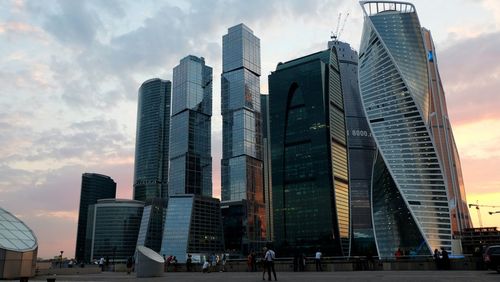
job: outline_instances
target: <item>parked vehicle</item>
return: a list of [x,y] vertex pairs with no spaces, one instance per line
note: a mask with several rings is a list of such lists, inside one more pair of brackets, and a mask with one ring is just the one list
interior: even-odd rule
[[483,256],[483,260],[486,265],[489,269],[496,270],[499,274],[500,272],[500,245],[496,245],[494,246],[490,246],[486,248],[484,253]]

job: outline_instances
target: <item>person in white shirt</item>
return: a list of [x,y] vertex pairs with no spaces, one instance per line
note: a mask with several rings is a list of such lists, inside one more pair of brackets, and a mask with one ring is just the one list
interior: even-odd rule
[[322,253],[321,253],[319,249],[318,249],[315,255],[315,261],[316,267],[316,271],[322,271],[321,260]]
[[277,281],[277,279],[274,264],[275,256],[275,252],[269,247],[266,253],[264,258],[267,268],[268,276],[268,280],[271,281],[271,270],[273,273],[275,281]]

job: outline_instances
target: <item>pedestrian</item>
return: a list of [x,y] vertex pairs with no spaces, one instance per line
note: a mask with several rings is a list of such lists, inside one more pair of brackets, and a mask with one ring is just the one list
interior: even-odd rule
[[208,261],[206,259],[204,263],[203,262],[202,271],[203,273],[207,273],[211,272],[209,270],[210,265]]
[[191,272],[192,264],[192,256],[191,254],[187,254],[186,265],[186,270],[187,272]]
[[225,252],[224,254],[223,252],[221,260],[222,262],[222,267],[220,271],[220,272],[224,272],[226,271],[225,267],[226,263],[226,259],[227,259]]
[[439,270],[441,269],[441,255],[438,249],[435,249],[433,255],[433,257],[435,261],[436,269]]
[[262,276],[262,280],[265,280],[265,276],[267,269],[267,263],[265,257],[265,256],[267,252],[267,247],[263,247],[263,252],[264,256],[262,258],[261,263],[262,261],[263,271]]
[[251,255],[251,260],[252,272],[253,272],[257,271],[256,260],[256,255],[255,251],[252,250]]
[[322,253],[321,253],[320,249],[318,249],[315,255],[315,261],[316,267],[316,271],[322,271],[322,267],[321,262]]
[[173,256],[171,263],[173,266],[173,272],[176,272],[177,270],[178,262],[176,258],[176,256]]
[[131,256],[129,256],[127,260],[126,266],[127,268],[127,274],[130,274],[132,269],[133,264],[133,260]]
[[251,252],[250,252],[247,257],[247,271],[250,272],[252,271],[252,256]]
[[172,261],[173,257],[171,254],[165,261],[164,268],[164,272],[168,272],[169,267]]
[[305,253],[302,253],[300,256],[299,271],[305,271],[306,267],[306,258],[307,260]]
[[443,269],[445,270],[449,270],[450,268],[450,261],[448,253],[443,247],[441,247],[442,265]]
[[275,269],[274,264],[275,256],[275,252],[270,248],[272,247],[268,247],[268,249],[266,253],[264,258],[266,262],[267,266],[268,277],[268,281],[271,281],[271,270],[273,274],[276,282],[277,280],[276,272]]
[[401,249],[399,248],[398,248],[395,253],[395,257],[397,261],[398,260],[402,257],[402,253],[403,254]]
[[104,257],[101,257],[99,261],[99,266],[101,269],[101,271],[104,271],[104,264],[105,260]]

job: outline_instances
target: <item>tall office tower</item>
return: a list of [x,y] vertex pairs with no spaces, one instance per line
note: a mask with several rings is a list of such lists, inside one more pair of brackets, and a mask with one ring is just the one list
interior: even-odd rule
[[166,215],[167,199],[159,198],[154,198],[149,200],[145,203],[140,225],[137,241],[137,246],[144,246],[149,248],[157,252],[160,252],[164,227],[164,223]]
[[372,134],[377,145],[378,151],[374,166],[372,190],[372,200],[374,231],[379,257],[392,257],[398,248],[406,252],[412,251],[418,254],[432,255],[432,250],[443,248],[450,252],[452,241],[450,215],[445,178],[431,130],[428,126],[430,108],[429,77],[427,65],[427,56],[420,25],[415,8],[412,4],[400,2],[374,1],[360,1],[365,17],[359,57],[359,82],[362,101]]
[[223,156],[221,162],[221,190],[224,228],[226,234],[235,228],[241,231],[239,235],[226,236],[226,248],[236,249],[245,253],[251,249],[260,249],[266,239],[266,226],[263,179],[260,90],[260,41],[246,25],[240,24],[228,29],[228,34],[223,36],[223,71],[221,79],[223,130]]
[[186,262],[187,254],[200,255],[205,255],[214,253],[219,254],[224,251],[224,243],[221,216],[220,201],[215,198],[191,194],[177,194],[169,197],[169,201],[160,254],[167,256],[172,255],[176,256],[177,260],[182,263]]
[[376,252],[372,223],[370,198],[372,169],[373,162],[376,150],[376,146],[371,134],[361,102],[358,80],[358,53],[347,43],[336,40],[328,42],[328,49],[335,48],[339,58],[339,65],[344,102],[345,116],[346,116],[349,169],[350,213],[351,217],[351,255],[374,255]]
[[438,155],[440,158],[448,189],[448,195],[451,219],[452,232],[457,235],[466,228],[471,228],[472,226],[467,204],[465,190],[461,168],[461,165],[447,110],[445,95],[438,69],[436,52],[430,31],[422,27],[423,38],[427,54],[427,59],[430,83],[430,96],[429,125],[431,129],[431,133],[434,139]]
[[88,223],[86,233],[86,248],[87,248],[85,261],[93,261],[102,258],[109,258],[110,262],[125,263],[129,257],[134,255],[144,206],[143,202],[133,200],[117,199],[100,199],[96,204],[89,206],[88,219]]
[[144,201],[157,197],[168,198],[168,192],[169,135],[170,125],[170,110],[171,82],[157,78],[153,78],[144,82],[139,89],[138,94],[138,108],[137,117],[136,140],[134,172],[134,190],[133,197],[135,200]]
[[272,198],[271,157],[270,137],[269,114],[269,95],[265,94],[261,94],[262,127],[263,147],[263,164],[264,194],[266,217],[266,224],[267,228],[266,233],[266,237],[268,241],[273,241],[273,213]]
[[85,257],[85,241],[87,225],[88,206],[94,204],[100,199],[111,198],[115,198],[116,194],[116,184],[113,179],[108,176],[94,173],[84,173],[82,176],[80,200],[79,214],[78,223],[76,244],[75,257],[76,261],[82,261]]
[[336,49],[332,48],[284,63],[279,63],[276,69],[269,77],[269,111],[271,140],[272,176],[272,192],[274,216],[274,239],[280,253],[290,253],[300,248],[309,253],[315,252],[318,247],[326,255],[348,256],[350,242],[349,210],[349,193],[347,147],[344,106],[340,73]]
[[212,68],[205,65],[204,59],[193,56],[187,56],[181,60],[179,65],[174,68],[173,77],[172,108],[170,150],[169,195],[180,194],[192,194],[212,196],[212,169],[211,144],[212,87]]

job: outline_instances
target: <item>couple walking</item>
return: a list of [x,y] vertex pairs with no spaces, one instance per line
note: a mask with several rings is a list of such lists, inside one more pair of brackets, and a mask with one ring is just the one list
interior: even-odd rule
[[262,275],[263,280],[265,280],[265,276],[266,270],[268,273],[268,280],[271,281],[271,270],[273,274],[276,282],[277,280],[274,264],[275,257],[275,253],[270,247],[268,248],[264,247],[264,255],[265,253],[263,260],[264,265],[263,276]]

